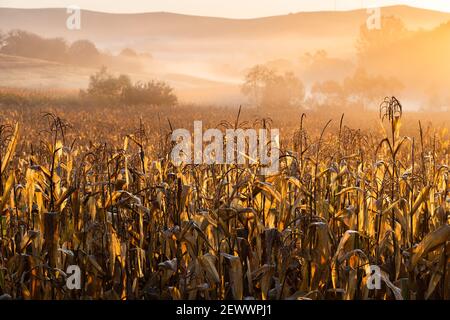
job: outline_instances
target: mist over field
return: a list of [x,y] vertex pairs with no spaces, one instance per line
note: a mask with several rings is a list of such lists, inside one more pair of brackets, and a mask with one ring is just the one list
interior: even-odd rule
[[[236,106],[242,104],[251,104],[240,90],[245,74],[256,64],[266,65],[278,73],[293,72],[305,86],[306,96],[311,97],[315,86],[331,81],[340,82],[362,69],[370,77],[396,78],[402,87],[394,92],[408,102],[406,108],[413,110],[426,109],[445,110],[449,104],[449,97],[445,89],[450,85],[448,65],[443,62],[450,52],[448,37],[450,32],[450,14],[402,6],[384,7],[380,11],[384,26],[380,30],[369,33],[363,31],[372,12],[363,10],[344,12],[308,12],[254,19],[224,19],[166,13],[114,14],[86,11],[81,12],[81,30],[69,30],[65,25],[69,15],[65,9],[0,9],[0,29],[5,35],[12,30],[23,30],[47,39],[61,38],[69,45],[80,40],[89,40],[103,56],[99,57],[87,54],[71,60],[60,56],[48,57],[37,55],[31,45],[27,52],[15,52],[6,48],[0,49],[1,86],[79,88],[87,88],[90,74],[105,64],[114,73],[128,73],[135,81],[156,78],[169,82],[176,90],[181,100],[188,103]],[[127,54],[121,54],[126,49],[132,49]]]

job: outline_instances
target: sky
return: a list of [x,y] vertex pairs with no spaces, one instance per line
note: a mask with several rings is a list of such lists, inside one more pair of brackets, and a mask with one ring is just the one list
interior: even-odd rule
[[161,11],[195,15],[210,16],[233,18],[251,18],[285,14],[303,11],[344,10],[390,5],[403,4],[418,7],[450,12],[450,0],[444,0],[332,0],[128,0],[124,1],[114,0],[64,0],[60,1],[40,0],[0,0],[0,7],[27,8],[32,8],[67,7],[72,5],[76,5],[84,9],[87,9],[106,12],[120,12],[125,13]]

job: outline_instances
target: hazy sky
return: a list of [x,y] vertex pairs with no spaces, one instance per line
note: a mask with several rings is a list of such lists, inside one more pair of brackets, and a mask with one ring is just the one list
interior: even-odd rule
[[0,0],[0,7],[30,8],[45,7],[66,7],[72,5],[77,5],[84,9],[88,9],[109,12],[144,12],[163,11],[197,15],[214,16],[237,18],[246,18],[275,15],[284,14],[301,11],[330,10],[345,10],[366,7],[400,4],[405,4],[420,7],[450,12],[450,0],[337,0],[128,0],[124,1],[110,0],[64,0],[60,1],[40,0]]

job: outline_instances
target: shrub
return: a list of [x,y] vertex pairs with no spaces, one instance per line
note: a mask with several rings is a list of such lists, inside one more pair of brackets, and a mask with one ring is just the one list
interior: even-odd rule
[[170,86],[164,82],[154,80],[144,83],[138,82],[133,85],[130,79],[127,75],[122,75],[115,77],[107,72],[106,68],[103,67],[100,71],[90,77],[90,83],[87,92],[82,91],[82,97],[86,98],[97,103],[106,103],[134,105],[154,105],[167,106],[177,104],[177,98]]
[[173,92],[173,88],[164,82],[152,80],[146,83],[139,82],[132,86],[125,89],[124,95],[124,99],[126,103],[136,105],[142,104],[159,105],[166,106],[175,105],[177,102],[177,97]]

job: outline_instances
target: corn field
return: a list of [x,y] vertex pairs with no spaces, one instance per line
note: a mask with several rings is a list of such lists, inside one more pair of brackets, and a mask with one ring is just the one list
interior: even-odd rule
[[[103,138],[116,129],[100,119],[89,130],[81,131],[66,120],[63,112],[49,113],[5,111],[0,128],[0,293],[1,299],[98,299],[117,300],[154,299],[323,300],[383,299],[388,300],[450,299],[450,183],[449,168],[450,140],[447,128],[427,128],[417,121],[410,130],[412,136],[403,136],[401,127],[404,111],[399,101],[393,97],[382,102],[379,115],[380,131],[370,131],[348,128],[344,114],[333,121],[334,127],[322,120],[317,134],[305,128],[310,116],[293,114],[297,126],[282,136],[279,174],[269,176],[259,175],[261,165],[174,165],[170,159],[172,122],[152,114],[156,126],[149,128],[144,120],[134,130],[127,120],[119,121],[128,132],[117,138]],[[243,121],[238,117],[219,122],[222,128],[268,128],[279,124],[267,119]],[[82,282],[80,290],[69,290],[66,285],[67,267],[73,265],[80,266]],[[367,285],[373,264],[381,269],[381,288],[370,290]],[[105,112],[104,119],[116,115]]]

